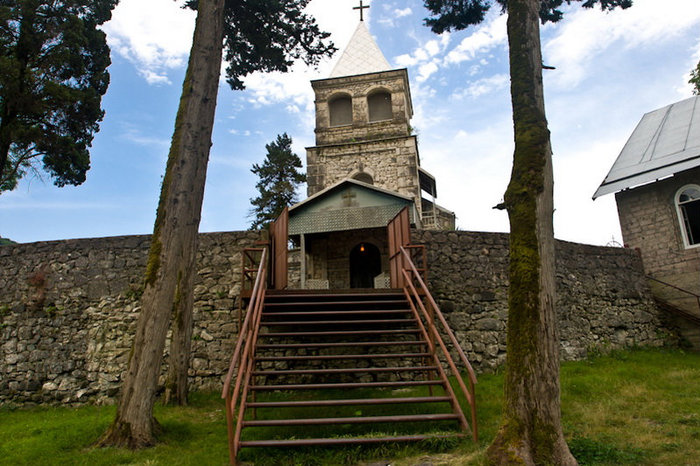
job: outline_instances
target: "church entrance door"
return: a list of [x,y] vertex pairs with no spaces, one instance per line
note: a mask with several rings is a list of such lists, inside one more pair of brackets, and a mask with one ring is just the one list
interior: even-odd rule
[[350,282],[351,288],[374,288],[374,278],[381,273],[381,257],[379,249],[373,244],[364,242],[357,245],[351,250],[349,259],[350,265]]

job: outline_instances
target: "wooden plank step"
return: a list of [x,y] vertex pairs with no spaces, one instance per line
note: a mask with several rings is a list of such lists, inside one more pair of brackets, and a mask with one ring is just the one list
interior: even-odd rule
[[374,335],[378,334],[382,335],[387,334],[412,334],[421,333],[420,329],[392,329],[386,330],[382,329],[378,330],[367,330],[345,331],[330,331],[308,332],[282,332],[260,333],[257,337],[279,337],[302,336],[341,336],[364,335],[370,334]]
[[446,413],[442,414],[399,415],[387,416],[376,416],[354,417],[332,418],[308,418],[286,419],[250,420],[246,420],[242,423],[244,427],[298,426],[309,425],[353,424],[374,423],[420,422],[431,422],[449,420],[457,420],[459,415],[452,413]]
[[327,301],[295,301],[265,302],[265,309],[271,308],[299,307],[304,306],[315,307],[327,305],[328,306],[353,306],[360,305],[364,306],[371,305],[385,306],[389,304],[394,305],[406,304],[406,299],[405,299],[367,300],[351,300],[337,301],[333,300]]
[[367,388],[390,387],[395,387],[402,388],[410,386],[443,386],[442,380],[415,380],[413,381],[396,381],[374,382],[338,383],[316,384],[293,384],[271,385],[251,385],[249,390],[258,391],[271,391],[300,390],[311,389],[315,390],[338,389]]
[[314,355],[292,356],[286,356],[256,357],[256,361],[260,362],[277,361],[296,361],[323,360],[346,359],[377,359],[400,358],[426,358],[431,356],[430,353],[381,353],[376,354],[349,354],[327,355]]
[[267,290],[266,296],[277,297],[293,297],[306,296],[310,297],[323,296],[348,296],[352,297],[356,296],[399,295],[403,296],[402,288],[372,288],[368,289],[352,288],[335,288],[333,289],[301,289]]
[[373,444],[389,442],[415,442],[433,439],[464,438],[466,435],[459,433],[454,434],[424,435],[390,436],[380,437],[365,437],[327,438],[323,438],[272,440],[262,440],[240,441],[240,447],[290,447],[294,446],[335,445],[366,444]]
[[292,326],[315,325],[331,325],[370,324],[389,324],[412,323],[416,322],[415,318],[411,318],[407,319],[384,319],[362,320],[336,320],[314,321],[285,321],[261,322],[261,326]]
[[360,315],[377,315],[406,314],[412,311],[409,309],[391,309],[387,310],[377,309],[373,309],[369,310],[346,310],[324,311],[300,311],[278,312],[262,312],[262,320],[264,321],[269,317],[284,317],[327,316],[337,316]]
[[410,341],[400,341],[378,342],[364,342],[360,341],[356,342],[324,342],[312,343],[314,342],[298,343],[270,344],[258,344],[255,348],[262,349],[284,349],[307,348],[311,347],[318,348],[349,347],[360,346],[371,347],[392,346],[427,345],[427,341],[423,340],[412,340]]
[[253,371],[253,376],[283,375],[326,374],[364,373],[398,372],[409,372],[414,371],[418,372],[433,371],[437,370],[437,366],[412,366],[408,367],[378,367],[356,368],[326,369],[303,369],[285,370]]
[[252,402],[246,403],[247,408],[272,408],[295,407],[341,406],[360,405],[408,404],[413,403],[430,403],[449,402],[451,397],[445,396],[431,396],[427,397],[414,397],[392,398],[343,399],[333,400],[315,400],[293,401]]

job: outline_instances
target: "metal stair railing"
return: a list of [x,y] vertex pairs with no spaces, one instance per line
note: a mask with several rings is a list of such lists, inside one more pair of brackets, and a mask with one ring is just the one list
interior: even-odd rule
[[663,306],[663,308],[699,325],[700,323],[700,295],[654,277],[647,275],[647,279],[661,285],[679,292],[683,295],[694,298],[697,305],[698,314],[696,315],[682,308],[675,304],[667,298],[656,295],[654,297],[657,302]]
[[[246,248],[243,253],[244,261],[253,257],[250,253],[261,252],[260,262],[257,269],[254,285],[251,292],[244,322],[239,329],[239,333],[222,392],[222,397],[225,401],[225,406],[228,430],[230,463],[235,464],[239,447],[246,400],[248,395],[250,378],[252,373],[255,347],[257,340],[262,312],[264,305],[268,268],[268,248]],[[233,391],[230,390],[234,372],[236,372],[235,385]],[[252,278],[250,268],[246,272],[248,278]]]
[[[415,265],[407,249],[413,249],[426,248],[421,245],[411,245],[406,247],[401,245],[400,250],[404,258],[404,267],[402,271],[406,283],[403,290],[422,331],[429,343],[429,347],[443,376],[444,375],[437,350],[439,346],[443,357],[457,381],[464,396],[470,406],[471,416],[471,431],[474,441],[478,443],[478,431],[476,413],[475,386],[477,381],[474,371],[465,354],[426,285],[421,275],[421,271]],[[468,374],[469,389],[465,383],[462,376],[448,350],[435,324],[436,317],[440,323],[443,331],[449,338]],[[465,431],[470,429],[453,391],[448,382],[446,388],[453,401],[453,406],[461,415],[460,423]]]

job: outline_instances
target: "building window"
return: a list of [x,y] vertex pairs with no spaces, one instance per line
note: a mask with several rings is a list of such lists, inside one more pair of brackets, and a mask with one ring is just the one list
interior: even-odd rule
[[393,119],[391,99],[391,94],[386,91],[379,91],[369,95],[367,99],[369,112],[369,121],[372,122]]
[[679,190],[676,196],[676,204],[686,246],[700,245],[700,186],[694,185],[690,185],[684,187]]
[[352,100],[350,96],[346,95],[342,95],[337,97],[332,98],[329,102],[330,126],[334,126],[351,125],[353,121],[352,112]]

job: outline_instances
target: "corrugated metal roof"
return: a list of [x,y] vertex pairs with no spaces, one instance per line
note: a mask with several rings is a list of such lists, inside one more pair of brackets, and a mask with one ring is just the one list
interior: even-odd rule
[[[289,227],[289,234],[292,235],[338,231],[344,231],[371,228],[384,228],[406,205],[397,205],[376,206],[364,207],[352,207],[321,212],[310,212],[290,218]],[[414,208],[410,212],[411,221],[414,221]]]
[[415,222],[414,203],[412,198],[352,179],[345,179],[297,204],[290,208],[289,229],[290,235],[339,231],[368,228],[386,227],[389,221],[394,218],[399,211],[406,206],[411,206],[411,220]]
[[603,182],[594,195],[593,199],[604,195],[651,182],[700,165],[700,96],[696,96],[645,114],[635,129]]
[[367,29],[364,22],[360,21],[353,35],[333,69],[330,75],[330,78],[363,74],[390,70],[391,68],[388,62]]

